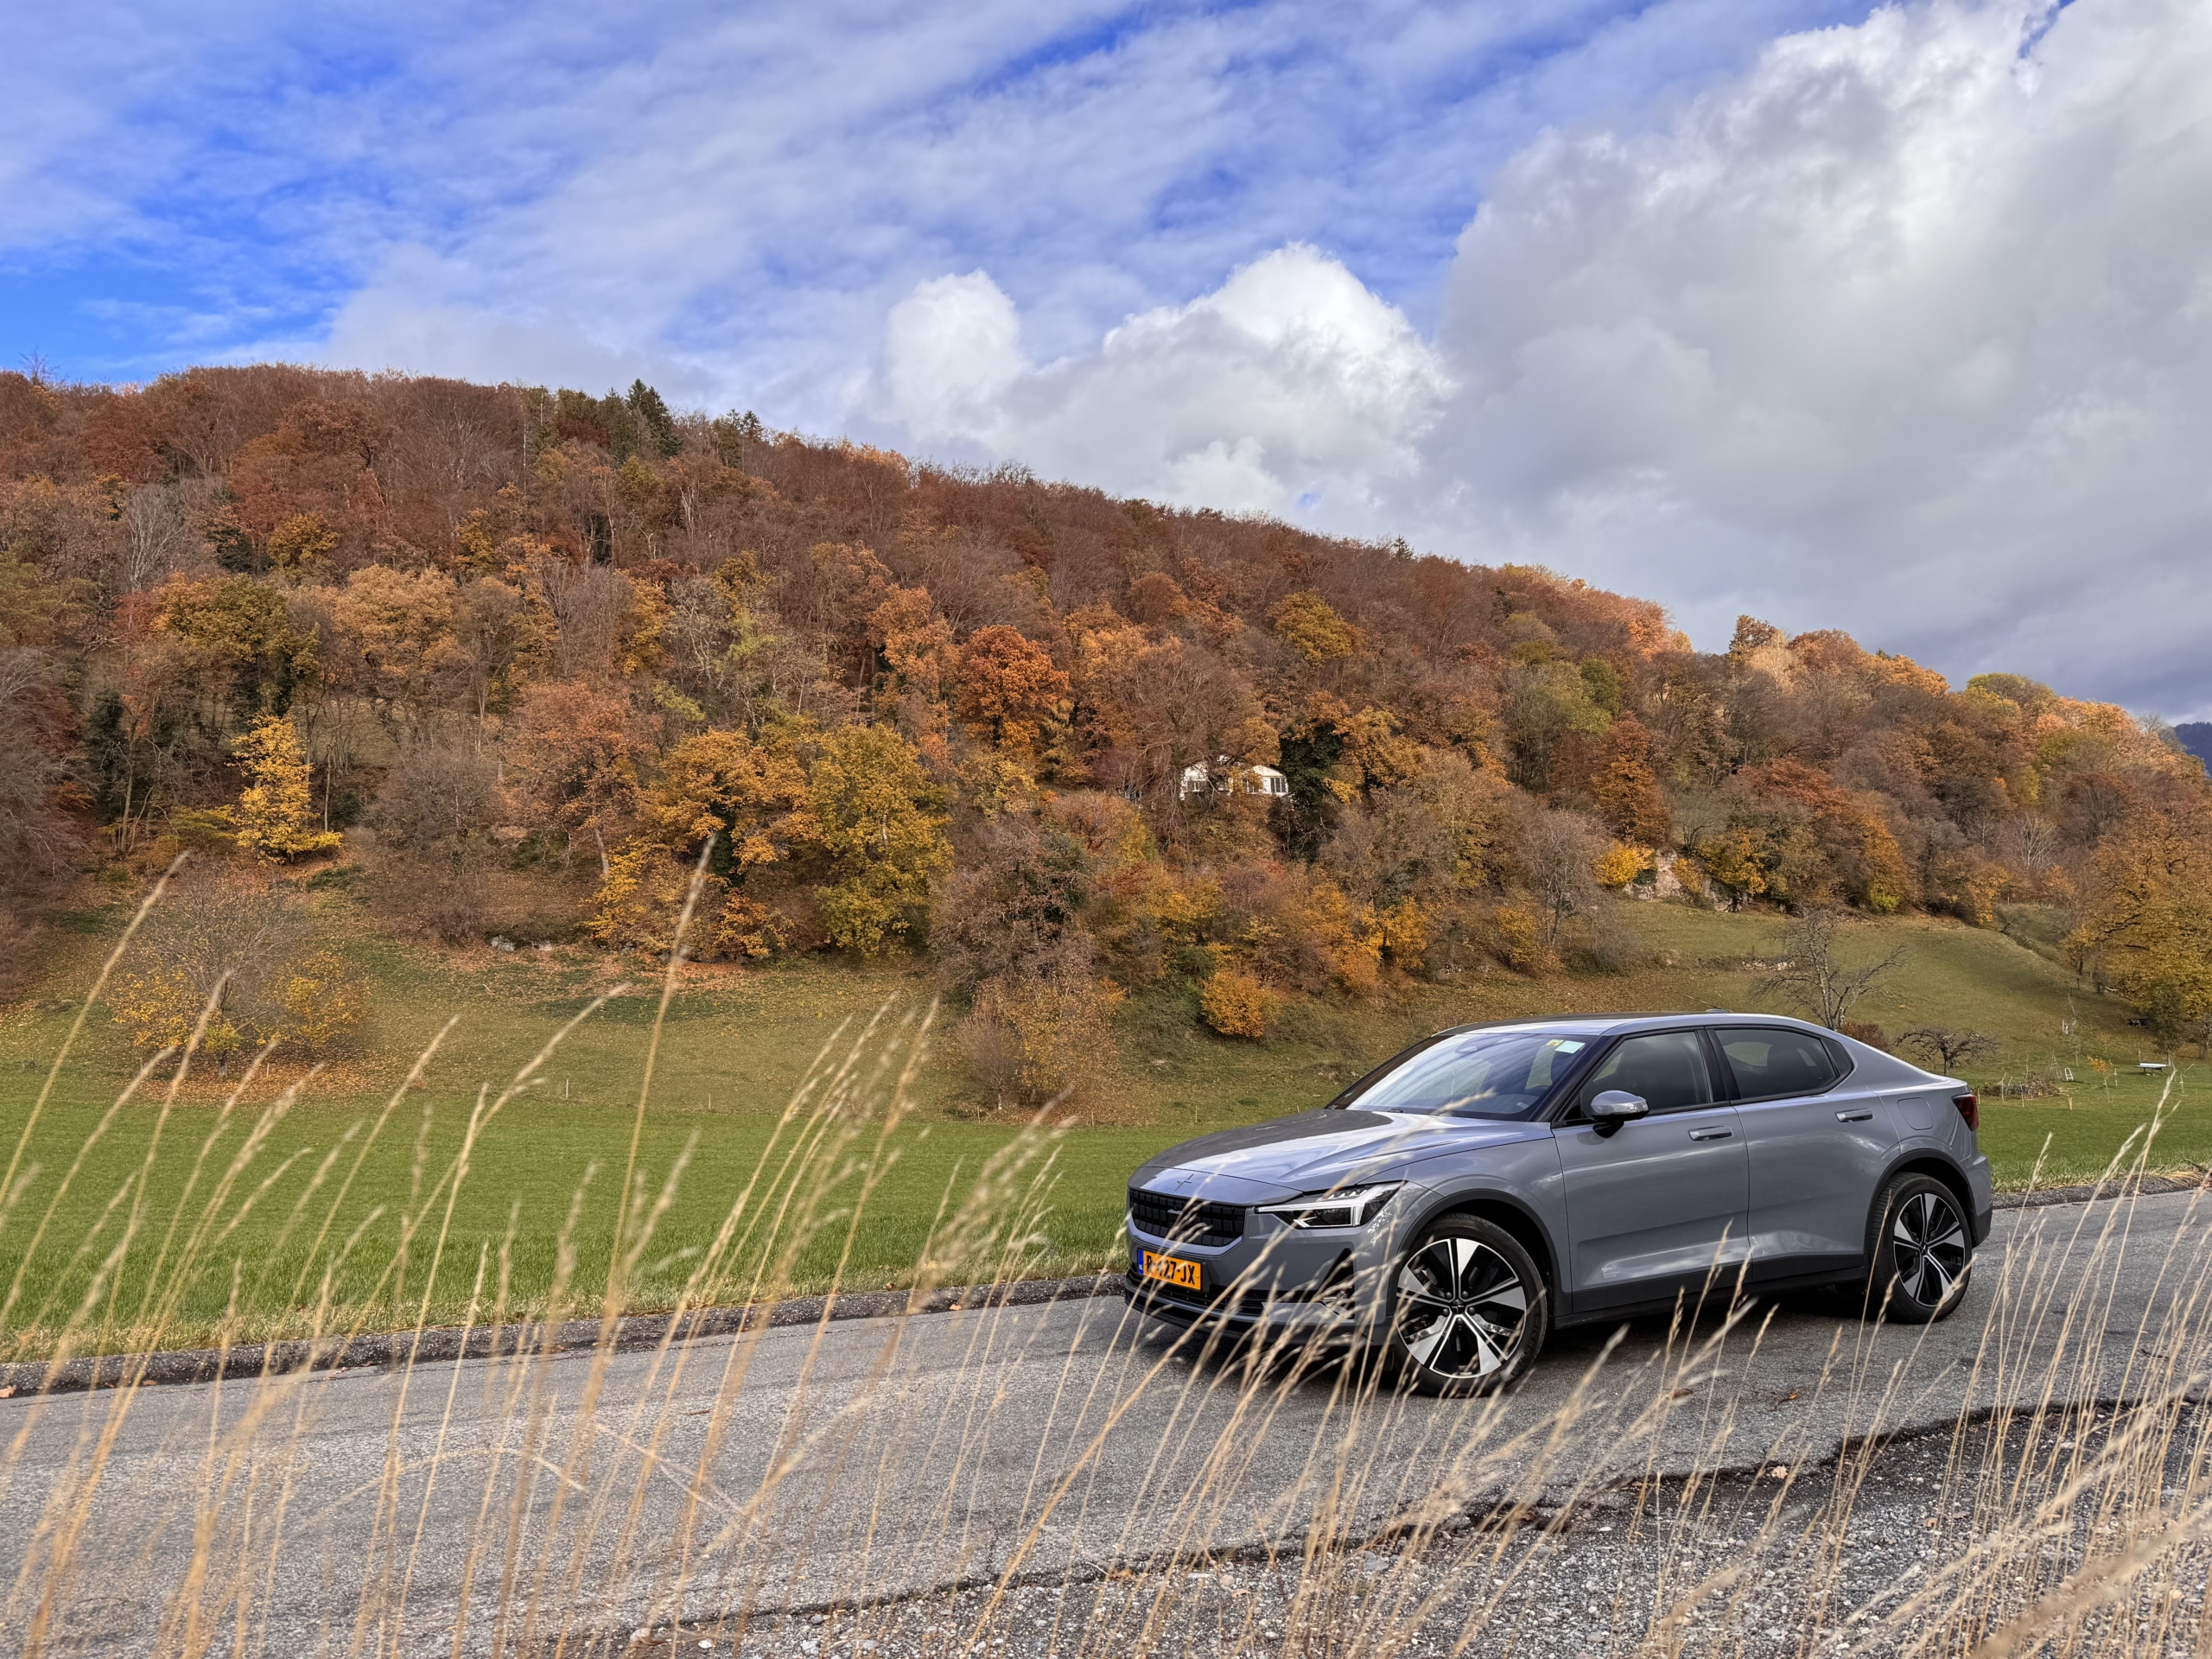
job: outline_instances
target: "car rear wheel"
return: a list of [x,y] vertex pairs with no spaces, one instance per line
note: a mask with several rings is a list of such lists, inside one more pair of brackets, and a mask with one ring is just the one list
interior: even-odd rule
[[1942,1182],[1926,1175],[1907,1174],[1896,1179],[1885,1191],[1872,1258],[1869,1304],[1893,1322],[1923,1325],[1948,1317],[1961,1306],[1970,1275],[1973,1250],[1970,1230],[1957,1196]]
[[1394,1272],[1389,1355],[1401,1382],[1424,1394],[1447,1395],[1484,1394],[1509,1385],[1524,1374],[1540,1351],[1549,1327],[1548,1299],[1541,1272],[1522,1246],[1502,1228],[1475,1217],[1451,1216],[1431,1226],[1400,1262]]

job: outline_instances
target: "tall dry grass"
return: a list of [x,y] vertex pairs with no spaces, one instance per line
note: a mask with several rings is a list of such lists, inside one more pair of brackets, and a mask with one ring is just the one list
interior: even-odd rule
[[[648,1345],[626,1337],[624,1297],[685,1173],[639,1166],[659,1027],[644,1048],[627,1162],[590,1177],[570,1205],[548,1316],[512,1323],[511,1243],[479,1250],[464,1344],[493,1334],[486,1358],[427,1360],[428,1300],[482,1127],[520,1109],[561,1039],[477,1101],[458,1156],[421,1174],[381,1274],[425,1298],[394,1362],[369,1374],[296,1367],[177,1389],[149,1381],[181,1287],[216,1266],[243,1289],[257,1264],[225,1257],[226,1238],[273,1185],[263,1149],[294,1091],[253,1107],[251,1065],[218,1114],[251,1114],[255,1130],[220,1159],[203,1119],[177,1108],[195,1046],[148,1066],[114,1109],[157,1112],[162,1133],[86,1242],[92,1287],[62,1315],[7,1300],[0,1323],[64,1332],[44,1362],[54,1381],[77,1353],[133,1349],[113,1388],[32,1393],[0,1408],[0,1646],[20,1654],[542,1654],[667,1643],[834,1654],[1154,1653],[2146,1654],[2203,1650],[2212,1421],[2199,1405],[2212,1363],[2212,1274],[2194,1214],[2148,1245],[2135,1201],[2034,1210],[1983,1262],[1967,1307],[1950,1324],[1913,1332],[1734,1300],[1726,1283],[1670,1323],[1558,1348],[1516,1394],[1450,1402],[1405,1395],[1357,1353],[1141,1329],[1115,1299],[1014,1305],[1046,1243],[1058,1133],[1047,1115],[945,1198],[903,1308],[865,1322],[751,1323],[733,1337],[682,1340],[687,1313],[779,1302],[817,1240],[853,1240],[890,1162],[933,1014],[892,1008],[828,1041],[686,1281],[677,1317]],[[326,1355],[357,1334],[334,1314],[336,1274],[360,1243],[332,1236],[365,1140],[330,1153],[284,1222],[319,1243],[320,1280],[291,1287]],[[1867,1516],[1894,1515],[1895,1440],[1935,1427],[1936,1469],[1911,1567],[1869,1586]],[[617,1217],[603,1296],[581,1306],[575,1241],[595,1206]],[[0,1234],[42,1238],[56,1211],[24,1209],[28,1128],[0,1185]],[[136,1297],[118,1294],[115,1266],[145,1240],[163,1265]],[[189,1163],[181,1198],[158,1214],[145,1175],[157,1156]],[[2114,1162],[2116,1183],[2145,1167],[2155,1123]],[[968,1287],[962,1312],[923,1312],[945,1287]],[[1789,1412],[1773,1405],[1774,1377],[1795,1378]]]

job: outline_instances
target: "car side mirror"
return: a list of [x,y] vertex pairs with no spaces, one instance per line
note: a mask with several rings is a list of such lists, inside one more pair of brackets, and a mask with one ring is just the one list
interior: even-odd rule
[[1586,1108],[1586,1115],[1599,1135],[1611,1135],[1627,1122],[1647,1116],[1649,1109],[1644,1097],[1624,1090],[1604,1090],[1593,1096]]

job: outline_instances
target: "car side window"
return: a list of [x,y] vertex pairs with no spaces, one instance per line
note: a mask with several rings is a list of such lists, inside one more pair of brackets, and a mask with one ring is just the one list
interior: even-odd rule
[[1753,1102],[1821,1093],[1834,1084],[1841,1073],[1827,1045],[1813,1034],[1788,1028],[1722,1028],[1715,1032],[1734,1080],[1738,1101]]
[[1610,1090],[1624,1090],[1643,1097],[1653,1114],[1712,1105],[1716,1100],[1702,1046],[1695,1032],[1669,1032],[1630,1036],[1618,1043],[1575,1091],[1576,1109],[1580,1113],[1597,1093]]

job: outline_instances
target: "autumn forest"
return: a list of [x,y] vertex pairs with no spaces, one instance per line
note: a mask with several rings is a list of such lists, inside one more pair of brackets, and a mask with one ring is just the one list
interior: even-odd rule
[[168,935],[113,999],[143,1048],[182,1040],[223,971],[232,974],[209,1045],[337,1044],[361,1014],[342,963],[286,934],[277,887],[344,860],[383,927],[442,943],[586,941],[606,953],[665,961],[696,871],[704,871],[684,947],[700,959],[744,963],[810,953],[925,960],[957,1008],[964,1062],[1001,1098],[1042,1099],[1109,1054],[1118,1001],[1172,982],[1223,1037],[1257,1040],[1300,999],[1371,996],[1407,978],[1611,972],[1626,952],[1616,896],[1781,911],[1930,912],[2012,931],[2121,997],[2164,1041],[2202,1040],[2212,1008],[2212,804],[2202,767],[2153,723],[2002,673],[1962,685],[1832,632],[1791,635],[1746,616],[1725,653],[1698,652],[1656,606],[1529,567],[1474,565],[997,472],[968,472],[671,409],[649,385],[607,395],[270,366],[197,370],[128,389],[0,376],[0,861],[12,961],[88,880],[149,878],[190,852]]

